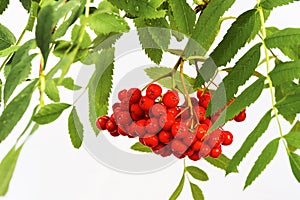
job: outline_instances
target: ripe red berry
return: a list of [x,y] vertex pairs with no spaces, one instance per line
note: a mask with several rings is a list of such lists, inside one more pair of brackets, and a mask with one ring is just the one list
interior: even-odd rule
[[158,85],[156,84],[152,84],[148,86],[146,90],[146,96],[152,99],[155,99],[160,96],[162,92],[162,88]]
[[117,130],[116,130],[109,132],[111,136],[116,137],[120,135]]
[[208,127],[206,124],[199,124],[201,125],[197,126],[196,131],[196,135],[199,140],[202,140],[206,133],[207,133]]
[[174,116],[175,117],[180,113],[180,109],[176,107],[172,108],[167,108],[167,114],[170,114]]
[[233,136],[231,132],[227,131],[222,131],[222,136],[223,140],[222,145],[226,145],[225,146],[232,144],[233,140]]
[[203,121],[205,118],[206,113],[206,109],[204,107],[200,106],[196,106],[195,108],[194,106],[194,110],[199,121]]
[[163,97],[162,100],[165,105],[170,108],[173,108],[177,106],[179,102],[179,98],[178,94],[174,91],[170,91],[170,90],[166,92]]
[[221,130],[216,130],[214,131],[208,135],[208,136],[205,142],[212,148],[219,146],[220,146],[223,141],[223,139],[222,135]]
[[109,119],[109,117],[107,116],[103,116],[99,117],[96,121],[96,125],[98,129],[102,130],[106,130],[106,124]]
[[171,148],[173,152],[173,153],[182,154],[188,149],[188,147],[180,141],[178,140],[173,140],[171,144]]
[[141,97],[142,97],[140,89],[136,88],[132,88],[128,90],[127,95],[130,102],[131,103],[138,103]]
[[159,123],[157,119],[156,118],[152,118],[148,120],[148,125],[147,123],[146,129],[147,133],[152,134],[157,134],[161,129],[159,125]]
[[173,124],[175,123],[175,119],[173,115],[169,114],[165,115],[164,115],[159,118],[159,124],[161,128],[162,126],[162,129],[167,131],[171,130]]
[[203,145],[203,142],[202,142],[198,140],[190,147],[195,151],[199,151]]
[[117,130],[119,134],[123,136],[127,136],[127,134],[124,128],[121,128],[121,126],[118,126]]
[[144,96],[142,97],[141,98],[139,102],[139,105],[141,109],[145,111],[149,111],[149,110],[154,104],[155,103],[154,100],[149,98],[150,97]]
[[159,152],[162,157],[166,157],[171,155],[172,153],[172,151],[170,147],[168,146],[163,147],[165,148],[160,149],[160,152]]
[[195,143],[197,138],[196,137],[195,133],[191,132],[188,132],[187,136],[184,138],[183,139],[183,143],[188,146],[190,146],[194,143]]
[[159,143],[158,137],[156,135],[146,134],[143,139],[144,142],[146,146],[150,147],[151,148],[152,148],[158,145]]
[[154,153],[157,154],[161,154],[163,150],[163,149],[165,146],[165,145],[161,143],[157,143],[159,144],[155,146],[156,147],[151,148]]
[[141,116],[145,115],[144,114],[144,111],[140,108],[139,104],[135,103],[137,104],[132,104],[130,108],[130,111],[132,115]]
[[116,131],[117,129],[117,125],[116,127],[115,121],[114,123],[111,119],[107,121],[106,125],[106,129],[110,132]]
[[116,124],[119,125],[127,125],[132,122],[131,117],[129,113],[125,111],[122,111],[116,114]]
[[125,89],[121,90],[118,94],[118,99],[121,101],[127,97],[127,91],[128,90]]
[[133,123],[128,126],[126,128],[127,133],[128,137],[133,138],[137,136],[136,131],[136,123]]
[[219,146],[212,149],[210,153],[210,156],[213,158],[218,158],[222,152],[222,149],[220,145]]
[[177,138],[185,138],[187,136],[188,132],[188,128],[184,123],[176,122],[175,122],[172,127],[171,130],[172,135]]
[[241,122],[245,120],[246,118],[246,113],[245,108],[244,110],[240,112],[237,116],[234,117],[234,120],[237,122]]
[[160,142],[165,144],[169,144],[172,140],[173,139],[173,135],[169,132],[163,130],[159,132],[158,137]]
[[166,115],[167,111],[165,106],[161,104],[157,103],[153,105],[150,109],[150,113],[155,117],[159,117],[165,115]]
[[140,138],[144,136],[146,132],[145,128],[146,122],[147,121],[143,119],[141,120],[140,120],[134,123],[136,124],[135,128],[135,132]]
[[211,150],[211,149],[207,144],[203,144],[199,152],[201,157],[205,157],[209,155]]
[[120,105],[121,110],[129,112],[130,111],[130,107],[131,105],[128,98],[124,98],[121,102]]
[[197,95],[197,96],[199,100],[199,106],[201,106],[205,108],[207,108],[209,103],[211,99],[211,95],[207,90],[205,93],[204,89],[200,89],[202,90],[198,90]]
[[188,157],[192,160],[195,161],[197,161],[201,159],[199,152],[198,150],[197,152],[193,152],[195,153]]

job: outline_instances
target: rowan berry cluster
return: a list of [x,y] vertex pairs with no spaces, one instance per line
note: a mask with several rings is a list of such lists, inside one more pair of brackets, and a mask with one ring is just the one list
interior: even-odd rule
[[[169,156],[172,154],[178,158],[183,158],[187,156],[191,159],[195,161],[208,156],[216,158],[222,153],[222,145],[226,146],[231,144],[233,140],[233,136],[231,132],[224,130],[220,128],[208,134],[208,130],[212,124],[217,119],[218,113],[210,117],[206,117],[206,111],[212,96],[208,90],[202,89],[197,91],[197,98],[191,97],[189,101],[186,100],[183,104],[179,106],[180,98],[178,92],[174,90],[169,90],[163,94],[161,86],[154,84],[150,84],[146,89],[145,95],[142,95],[142,91],[137,88],[132,88],[128,90],[124,89],[117,94],[120,102],[113,104],[113,114],[110,116],[102,116],[97,119],[96,124],[100,130],[107,130],[111,135],[115,137],[120,135],[132,138],[138,137],[141,143],[151,148],[153,152],[164,157]],[[237,122],[244,121],[246,117],[246,113],[244,109],[243,111],[233,119]]]

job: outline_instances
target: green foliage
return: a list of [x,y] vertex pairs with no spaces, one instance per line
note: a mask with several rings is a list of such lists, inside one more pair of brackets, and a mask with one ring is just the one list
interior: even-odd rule
[[234,171],[234,169],[236,169],[251,149],[262,135],[267,129],[270,123],[272,118],[271,114],[271,110],[267,112],[260,121],[255,128],[248,136],[238,151],[235,153],[226,170],[226,174],[228,174]]
[[34,40],[30,40],[23,45],[23,46],[18,49],[14,56],[12,60],[11,66],[12,66],[8,75],[7,74],[6,86],[4,90],[4,102],[6,103],[13,92],[17,86],[21,83],[27,78],[31,71],[32,65],[31,67],[31,62],[33,59],[37,54],[34,54],[28,55],[30,50],[35,48],[36,46],[35,42]]
[[7,192],[9,187],[10,181],[13,175],[17,162],[19,155],[22,149],[23,145],[17,148],[14,146],[7,154],[3,159],[0,164],[0,181],[1,179],[0,186],[0,196],[4,196]]
[[137,18],[134,20],[135,26],[139,29],[137,29],[139,37],[140,42],[145,52],[151,60],[157,64],[159,64],[162,58],[163,52],[163,50],[167,50],[170,42],[171,36],[170,32],[168,23],[166,19],[162,18],[154,19],[149,19]]
[[[39,4],[36,2],[35,1],[31,1],[30,13],[27,25],[26,26],[26,30],[31,31],[32,31],[34,26],[35,22],[36,19],[38,14]],[[28,0],[24,0],[24,2],[26,1]]]
[[248,106],[255,102],[262,92],[263,88],[264,90],[264,85],[265,77],[262,77],[256,81],[246,89],[223,111],[217,120],[210,128],[209,132],[216,129],[217,128],[225,123],[231,119],[235,116],[239,114],[240,110],[241,111]]
[[245,183],[244,189],[252,184],[255,179],[263,172],[268,164],[272,161],[276,154],[278,149],[279,142],[279,138],[272,140],[264,149],[261,154],[256,161],[249,174]]
[[146,153],[152,153],[152,150],[148,147],[144,145],[139,142],[136,143],[129,148],[132,149],[132,150],[141,152]]
[[176,200],[178,198],[182,191],[184,186],[185,178],[185,174],[183,173],[182,177],[179,183],[179,184],[169,199],[170,200]]
[[271,10],[276,7],[284,5],[295,2],[296,1],[300,1],[298,0],[262,0],[260,4],[262,7],[262,8]]
[[189,36],[191,36],[195,24],[196,16],[196,15],[192,8],[185,2],[187,1],[177,0],[168,0],[168,2],[170,6],[173,17],[174,23],[175,21],[175,26],[178,28],[177,31],[185,34]]
[[83,139],[83,125],[80,120],[77,112],[75,107],[74,107],[71,112],[68,119],[68,127],[69,133],[71,140],[72,143],[75,149],[76,147],[77,149],[81,147]]
[[150,0],[152,1],[146,0],[138,0],[140,1],[132,0],[107,0],[115,6],[122,10],[123,10],[128,14],[135,17],[140,17],[153,19],[154,18],[161,18],[165,16],[165,11],[163,10],[158,10],[158,8],[162,3],[164,1],[160,0]]
[[91,78],[88,86],[89,102],[89,119],[92,126],[96,134],[100,131],[95,127],[95,121],[99,116],[107,114],[109,97],[111,92],[114,64],[114,50],[112,47],[111,49],[103,50],[101,54],[97,55],[96,60],[94,60],[96,67],[95,71]]
[[40,109],[32,118],[32,120],[39,124],[43,125],[44,124],[48,124],[54,121],[61,115],[64,110],[70,107],[70,105],[65,103],[51,103],[53,104],[49,104],[42,107]]
[[[154,80],[162,76],[172,72],[172,69],[167,67],[152,67],[150,68],[146,68],[145,71],[150,78]],[[157,82],[163,86],[167,88],[172,89],[172,80],[171,76],[169,76],[165,78],[158,81]],[[184,76],[186,85],[190,93],[193,93],[194,91],[192,87],[194,84],[194,79],[185,74]],[[183,85],[181,81],[180,73],[177,70],[174,75],[175,85],[177,85],[180,90],[183,91]]]
[[197,167],[193,166],[189,166],[187,167],[186,168],[187,172],[194,178],[201,181],[208,181],[209,179],[206,173],[207,172],[205,172],[201,169]]
[[0,128],[1,126],[0,133],[0,142],[1,142],[6,139],[6,138],[11,132],[16,125],[20,120],[24,114],[31,100],[31,97],[35,87],[37,81],[34,81],[31,83],[20,92],[5,108],[2,113],[0,117]]
[[9,0],[1,0],[0,5],[0,14],[1,14],[5,11],[8,6],[9,2]]
[[300,184],[300,157],[299,155],[294,153],[290,153],[289,156],[290,163],[292,171],[295,177]]
[[190,186],[192,193],[193,199],[196,200],[204,200],[204,198],[202,190],[197,185],[190,182]]
[[54,78],[53,80],[57,86],[62,86],[66,88],[66,89],[73,90],[77,90],[81,89],[81,86],[75,85],[73,78],[69,77],[65,77],[59,84],[58,81],[59,83],[59,78]]
[[[246,53],[236,64],[228,74],[223,80],[223,81],[219,86],[212,98],[211,103],[210,101],[210,106],[207,112],[210,113],[215,113],[220,109],[224,107],[227,102],[231,100],[238,91],[239,86],[240,86],[244,85],[247,80],[253,75],[260,59],[260,50],[261,44],[257,44]],[[226,101],[222,100],[222,99],[226,98]]]
[[53,82],[55,81],[51,79],[46,82],[45,92],[46,94],[49,98],[50,99],[55,102],[59,102],[60,100],[59,91],[55,82]]
[[291,132],[284,136],[284,137],[286,140],[288,144],[289,145],[294,147],[300,149],[300,132]]
[[[225,169],[227,169],[229,165],[231,160],[226,156],[223,154],[222,154],[217,158],[206,157],[205,160],[211,164],[212,165],[216,167],[225,171],[227,170]],[[236,166],[232,171],[233,172],[238,172],[238,170]]]
[[7,28],[1,24],[0,25],[0,50],[6,49],[7,48],[14,44],[15,44],[16,40],[16,39],[13,33]]
[[290,82],[294,80],[295,79],[300,77],[300,60],[295,60],[297,61],[294,61],[282,63],[277,64],[275,67],[269,74],[272,81],[275,86],[278,85],[285,84],[286,82]]
[[20,2],[21,2],[23,7],[29,12],[31,7],[31,4],[32,0],[20,0]]

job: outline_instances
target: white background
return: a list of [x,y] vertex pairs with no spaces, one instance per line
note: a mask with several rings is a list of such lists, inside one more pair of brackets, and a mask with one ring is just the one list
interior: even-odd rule
[[[65,112],[56,123],[41,127],[38,131],[27,143],[23,149],[12,180],[9,191],[6,197],[0,199],[7,200],[50,200],[54,199],[63,200],[67,199],[80,200],[94,200],[98,199],[113,200],[123,199],[138,200],[167,199],[180,181],[183,164],[180,160],[170,167],[155,173],[143,175],[133,175],[120,173],[107,168],[100,164],[83,148],[75,150],[70,142],[67,130],[67,122],[68,112]],[[243,191],[244,182],[255,160],[267,143],[279,135],[276,122],[272,121],[270,127],[239,167],[239,174],[231,174],[225,178],[224,172],[209,165],[205,161],[189,162],[206,170],[211,180],[207,182],[194,182],[199,184],[208,200],[222,199],[239,200],[251,200],[255,199],[259,200],[300,199],[300,188],[291,171],[285,150],[281,143],[276,157],[254,184]],[[229,123],[227,129],[232,131],[234,135],[234,143],[229,147],[224,148],[225,154],[232,156],[271,105],[269,91],[264,91],[262,97],[247,110],[247,120],[243,123]],[[299,27],[300,9],[300,3],[296,3],[274,10],[269,19],[267,25],[275,25],[280,28],[289,27]],[[9,8],[0,18],[0,23],[8,27],[17,37],[21,32],[26,23],[27,15],[18,1],[11,0]],[[2,159],[13,144],[17,136],[22,130],[28,119],[29,113],[14,130],[12,135],[0,145],[0,159]],[[255,1],[238,0],[226,15],[237,15],[254,6]],[[62,101],[72,102],[72,93],[66,90],[62,90]],[[188,185],[186,185],[179,199],[192,199]],[[126,68],[116,65],[118,73],[125,73]],[[287,133],[291,126],[284,122],[283,124],[284,132]],[[140,56],[139,59],[149,62],[145,56]],[[117,142],[123,142],[127,144],[127,140],[118,139]],[[35,95],[33,101],[37,100],[39,96]],[[52,63],[57,62],[53,58]],[[135,62],[133,59],[127,62]],[[73,76],[77,75],[75,70]],[[27,38],[31,38],[29,33]]]

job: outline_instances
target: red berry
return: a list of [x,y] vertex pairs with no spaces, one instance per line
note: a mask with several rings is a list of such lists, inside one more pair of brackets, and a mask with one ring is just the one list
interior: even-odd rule
[[120,104],[120,106],[121,110],[129,112],[130,110],[130,103],[128,98],[126,98],[122,100]]
[[127,125],[132,122],[131,117],[129,113],[125,111],[122,111],[116,114],[116,121],[117,125]]
[[146,129],[147,133],[152,134],[157,134],[161,129],[159,125],[158,120],[156,118],[152,118],[148,120],[148,125],[147,123]]
[[134,124],[136,124],[135,129],[136,134],[140,137],[143,137],[146,131],[145,128],[146,122],[147,121],[143,119],[138,121]]
[[177,138],[184,138],[186,137],[188,133],[188,129],[186,125],[182,123],[178,122],[175,122],[172,127],[171,130],[172,135]]
[[208,145],[204,144],[203,144],[199,152],[201,156],[201,157],[205,157],[209,155],[211,150],[211,149]]
[[234,120],[237,122],[241,122],[245,120],[246,118],[246,113],[245,108],[244,110],[240,112],[237,116],[234,117]]
[[121,101],[127,97],[127,91],[128,90],[125,89],[121,90],[118,94],[118,99]]
[[114,112],[116,111],[114,110],[120,109],[120,105],[122,104],[119,103],[114,103],[112,107]]
[[128,90],[127,95],[129,99],[130,103],[138,103],[141,97],[142,97],[140,89],[136,88],[132,88]]
[[160,96],[162,92],[162,88],[158,85],[156,84],[152,84],[148,86],[146,90],[146,96],[152,99],[155,99]]
[[151,148],[154,153],[157,154],[161,154],[163,150],[163,148],[166,146],[164,144],[160,143],[159,144],[152,148]]
[[186,120],[190,118],[190,110],[188,109],[182,108],[181,107],[180,112],[182,112],[181,117],[182,120]]
[[116,127],[115,121],[114,123],[111,119],[107,121],[106,125],[106,129],[110,132],[116,131],[117,129],[117,125]]
[[171,155],[172,153],[171,148],[168,146],[166,146],[158,151],[161,151],[159,152],[162,157],[166,157]]
[[155,103],[154,100],[149,98],[150,97],[144,96],[142,97],[141,98],[139,102],[139,105],[141,109],[145,111],[149,111],[149,110],[154,104]]
[[194,153],[194,154],[188,157],[192,160],[195,161],[197,161],[201,159],[199,152],[199,151],[195,152]]
[[210,119],[209,118],[205,118],[202,122],[202,123],[208,125],[206,126],[211,127],[212,123]]
[[223,140],[222,145],[226,145],[225,146],[232,144],[233,140],[233,136],[231,132],[227,131],[222,131],[222,134],[221,132]]
[[119,134],[123,136],[127,136],[127,133],[123,130],[126,130],[120,127],[122,126],[118,126],[117,130]]
[[192,145],[192,147],[191,148],[195,151],[199,151],[202,147],[203,146],[203,142],[202,142],[198,140]]
[[223,139],[222,134],[220,130],[216,130],[214,131],[208,135],[207,140],[205,142],[212,148],[219,146],[220,146],[223,141]]
[[203,121],[205,118],[206,113],[206,109],[204,107],[200,106],[196,106],[195,108],[194,106],[194,110],[199,121]]
[[176,107],[178,105],[179,101],[179,97],[177,93],[173,91],[170,91],[169,89],[169,91],[165,93],[162,99],[163,102],[167,107],[172,108]]
[[173,152],[173,153],[182,154],[188,149],[188,147],[180,141],[178,140],[173,140],[171,144],[171,148]]
[[194,150],[192,148],[188,148],[188,149],[185,153],[186,155],[190,157],[191,156],[194,154]]
[[117,130],[113,130],[115,131],[111,131],[110,134],[111,136],[116,137],[120,135]]
[[158,137],[156,135],[146,134],[144,138],[143,139],[144,142],[146,146],[153,148],[154,147],[158,145],[159,143]]
[[204,124],[199,124],[201,125],[197,126],[196,131],[196,135],[199,140],[202,140],[206,133],[207,133],[208,127],[208,126]]
[[165,115],[166,115],[167,111],[165,106],[161,104],[157,103],[153,105],[150,109],[150,113],[155,117],[159,117]]
[[184,138],[183,139],[183,143],[188,146],[190,146],[194,143],[196,142],[196,137],[195,133],[191,132],[188,132],[187,136]]
[[139,138],[139,142],[143,145],[146,145],[143,139],[144,138]]
[[99,117],[96,121],[96,125],[98,129],[102,130],[106,130],[106,124],[109,119],[109,117],[107,116],[103,116]]
[[171,130],[172,126],[175,122],[175,119],[173,115],[169,114],[165,115],[164,115],[159,118],[159,124],[161,128],[162,126],[162,129],[167,131],[170,130]]
[[135,129],[136,131],[136,125],[137,124],[133,123],[132,124],[126,127],[126,129],[128,137],[132,138],[137,136]]
[[210,156],[213,158],[218,158],[222,152],[222,150],[221,146],[219,146],[214,148],[213,148],[210,153]]
[[211,95],[208,91],[206,92],[205,93],[203,89],[200,90],[198,90],[197,95],[197,96],[199,100],[199,106],[201,106],[205,108],[207,108],[209,103],[211,99]]
[[162,130],[163,131],[159,132],[158,137],[160,142],[165,144],[169,144],[172,140],[173,139],[173,135],[169,132]]
[[144,111],[140,108],[139,104],[135,103],[137,104],[132,104],[130,108],[130,111],[132,115],[141,116],[145,115],[144,114]]
[[180,113],[180,109],[176,107],[172,108],[168,108],[167,110],[167,114],[170,114],[174,116],[175,117]]

